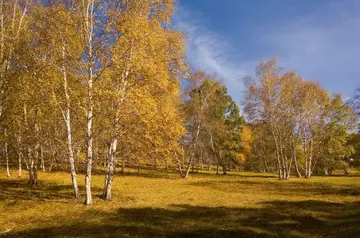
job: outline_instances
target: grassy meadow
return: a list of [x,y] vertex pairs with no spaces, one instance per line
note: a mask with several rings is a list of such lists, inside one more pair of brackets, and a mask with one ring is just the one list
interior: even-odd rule
[[[69,174],[61,172],[38,174],[42,185],[34,188],[28,187],[26,174],[21,178],[16,177],[16,170],[10,178],[1,173],[0,181],[0,236],[5,237],[205,237],[360,237],[360,177],[354,176],[313,177],[309,179],[292,178],[288,181],[279,181],[275,174],[266,174],[242,172],[233,172],[226,176],[218,176],[209,172],[193,174],[187,179],[182,179],[176,174],[144,171],[138,176],[131,172],[115,177],[112,201],[103,201],[98,197],[102,191],[104,179],[103,175],[94,175],[92,181],[93,185],[94,205],[88,206],[83,205],[83,199],[76,201],[72,199],[72,188]],[[84,176],[79,174],[78,179],[83,193]]]

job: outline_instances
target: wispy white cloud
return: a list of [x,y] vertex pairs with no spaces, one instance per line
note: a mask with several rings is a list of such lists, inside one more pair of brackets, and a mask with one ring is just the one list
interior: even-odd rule
[[220,76],[224,83],[228,88],[229,92],[236,101],[240,101],[242,87],[243,85],[242,80],[244,76],[250,73],[253,68],[252,63],[246,63],[237,61],[234,57],[234,53],[236,52],[236,48],[229,44],[226,37],[222,36],[209,28],[207,26],[206,18],[199,12],[188,9],[186,9],[182,6],[178,8],[174,18],[174,27],[184,32],[187,38],[186,45],[186,51],[188,59],[193,68],[205,70],[209,73],[215,73]]
[[277,55],[280,61],[286,69],[294,69],[308,79],[319,81],[321,84],[332,92],[340,92],[347,96],[352,93],[354,86],[360,82],[360,62],[359,58],[360,52],[360,1],[336,1],[330,2],[321,9],[322,11],[311,15],[301,16],[296,19],[289,21],[279,28],[274,28],[271,32],[260,37],[259,44],[268,51],[268,55],[272,54]]
[[[250,74],[254,74],[255,66],[262,58],[269,59],[273,57],[277,57],[286,70],[295,70],[307,79],[318,81],[332,93],[340,92],[346,97],[351,96],[355,86],[360,84],[360,0],[336,1],[326,2],[316,10],[310,11],[303,15],[295,15],[283,21],[281,25],[274,18],[274,26],[271,18],[261,26],[248,22],[246,29],[233,29],[241,30],[243,34],[220,35],[218,30],[213,28],[207,20],[210,16],[205,16],[181,4],[177,10],[174,20],[174,27],[181,30],[187,35],[188,39],[186,46],[187,54],[190,62],[193,67],[205,70],[210,73],[216,73],[222,78],[230,93],[236,101],[240,101],[243,84],[243,76]],[[243,38],[252,37],[246,40],[246,45],[233,45],[229,43],[238,41],[230,38],[239,35]],[[240,57],[241,51],[245,49],[248,58]],[[252,34],[247,34],[249,30]]]

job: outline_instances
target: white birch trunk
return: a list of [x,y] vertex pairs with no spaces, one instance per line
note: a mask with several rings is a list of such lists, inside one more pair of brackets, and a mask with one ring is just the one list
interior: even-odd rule
[[310,148],[309,155],[308,170],[308,178],[310,178],[312,173],[312,167],[313,151],[313,141],[311,138],[310,143]]
[[[20,129],[19,130],[17,137],[18,156],[18,177],[21,177],[22,175],[22,162],[23,152],[22,145],[22,141],[20,133]],[[20,124],[19,127],[20,128]]]
[[302,176],[300,171],[299,168],[297,160],[297,156],[296,147],[294,149],[294,153],[293,151],[294,155],[294,162],[297,175],[297,177],[301,178]]
[[199,123],[197,127],[197,128],[194,140],[192,146],[192,147],[190,155],[189,162],[184,175],[183,178],[188,178],[188,177],[191,167],[193,160],[194,155],[195,157],[195,151],[197,144],[200,131],[201,127],[201,123]]
[[280,157],[280,153],[278,141],[274,131],[274,129],[272,129],[272,132],[276,148],[276,153],[278,165],[278,175],[280,180],[281,180],[283,175],[282,173],[282,169]]
[[[39,157],[39,153],[40,143],[38,139],[37,138],[34,150],[34,156],[32,156],[32,154],[30,146],[28,146],[28,160],[30,161],[29,172],[29,180],[28,184],[34,186],[38,185],[38,180],[37,165]],[[39,128],[37,122],[37,108],[35,108],[35,123],[34,127],[35,131],[35,137],[38,138]],[[24,107],[24,111],[25,123],[27,127],[27,120],[26,107]]]
[[[75,199],[79,199],[80,197],[76,176],[76,170],[74,156],[72,138],[71,117],[71,112],[70,110],[71,104],[68,86],[67,75],[66,67],[64,62],[62,67],[63,77],[63,86],[66,102],[66,106],[64,120],[65,120],[67,136],[67,143],[68,157],[70,168],[71,177],[74,193],[74,195]],[[66,50],[65,46],[63,46],[63,59],[65,63],[65,58]]]
[[94,0],[88,1],[86,9],[85,6],[85,1],[83,0],[83,6],[86,11],[85,16],[85,28],[88,47],[88,77],[87,81],[88,91],[88,101],[87,118],[86,116],[87,122],[86,137],[87,151],[87,162],[85,180],[86,198],[85,205],[92,205],[91,182],[91,178],[93,159],[93,137],[92,133],[93,115],[93,109],[94,105],[93,98],[93,65],[94,61],[93,56],[93,48],[92,50],[93,39],[94,15]]
[[86,130],[87,136],[87,163],[85,179],[86,197],[86,199],[85,204],[88,205],[92,204],[91,185],[91,178],[93,159],[93,137],[92,133],[93,111],[93,91],[92,93],[93,85],[93,81],[92,76],[90,76],[88,82],[88,97],[89,103],[88,101],[87,122],[87,132]]
[[44,146],[40,145],[40,152],[41,164],[41,168],[44,173],[46,171],[45,167],[44,152],[43,147]]
[[4,129],[5,140],[4,151],[6,162],[6,174],[9,178],[10,176],[9,160],[8,152],[8,148],[7,135],[7,128]]
[[21,149],[19,149],[18,156],[18,177],[21,177],[22,175],[22,153]]
[[117,147],[117,141],[116,137],[113,137],[109,147],[108,158],[108,165],[107,163],[108,172],[105,178],[105,184],[104,188],[103,197],[105,200],[111,200],[111,193],[113,178],[114,173],[115,169],[115,154]]

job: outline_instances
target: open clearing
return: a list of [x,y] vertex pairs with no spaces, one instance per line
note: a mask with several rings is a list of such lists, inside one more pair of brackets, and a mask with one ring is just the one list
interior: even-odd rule
[[[0,236],[15,237],[71,237],[75,236],[86,237],[245,237],[360,237],[360,177],[340,177],[316,177],[305,179],[292,178],[288,181],[280,181],[272,174],[234,172],[226,176],[218,176],[208,173],[193,174],[187,179],[180,179],[177,174],[167,174],[160,172],[142,172],[139,177],[131,173],[116,176],[114,181],[113,200],[109,202],[95,197],[93,206],[84,206],[82,201],[73,201],[70,174],[61,172],[38,174],[42,185],[36,188],[31,188],[26,185],[27,177],[20,178],[0,176],[0,232],[4,232]],[[94,175],[92,180],[94,194],[100,195],[105,178],[101,175]],[[84,192],[83,182],[85,177],[79,174],[80,188]]]

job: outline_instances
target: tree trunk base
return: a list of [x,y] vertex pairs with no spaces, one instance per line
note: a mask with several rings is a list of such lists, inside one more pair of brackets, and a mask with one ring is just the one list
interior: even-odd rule
[[91,186],[91,179],[89,175],[90,174],[86,174],[85,179],[85,186],[86,196],[85,200],[86,199],[84,204],[87,205],[91,205],[92,203]]
[[30,186],[37,187],[35,186],[39,186],[39,181],[36,179],[30,179],[27,184]]
[[101,195],[101,197],[102,199],[107,201],[111,201],[112,200],[111,193],[106,193],[108,192],[104,193]]
[[39,184],[38,178],[38,174],[36,169],[31,169],[29,172],[29,178],[28,185],[31,186],[38,186]]

